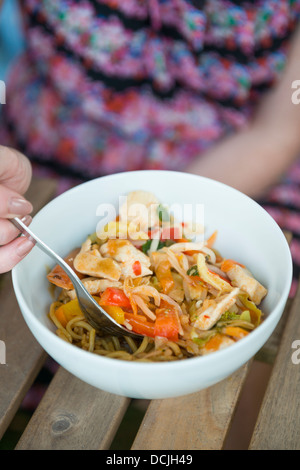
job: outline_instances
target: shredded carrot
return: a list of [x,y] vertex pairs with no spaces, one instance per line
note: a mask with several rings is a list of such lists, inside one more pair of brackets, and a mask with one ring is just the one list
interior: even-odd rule
[[189,251],[184,251],[183,253],[188,256],[194,256],[192,255],[197,254],[200,252],[196,250],[187,250]]
[[220,347],[222,343],[223,339],[223,336],[220,334],[218,333],[210,339],[205,345],[205,349],[208,351],[217,351]]
[[230,259],[227,259],[222,262],[221,269],[222,271],[227,272],[231,270],[236,265],[240,266],[240,267],[244,268],[245,266],[239,263],[234,260]]
[[240,327],[232,327],[228,326],[223,330],[224,334],[225,334],[234,338],[238,340],[248,335],[250,333],[244,329]]
[[136,316],[138,312],[138,308],[136,303],[131,292],[128,292],[127,295],[129,299],[133,313],[134,313]]
[[217,234],[218,232],[216,231],[207,239],[206,244],[207,247],[210,248],[213,246],[216,240]]

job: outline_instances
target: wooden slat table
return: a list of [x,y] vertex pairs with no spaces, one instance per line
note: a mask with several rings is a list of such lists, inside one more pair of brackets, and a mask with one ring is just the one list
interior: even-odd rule
[[[245,396],[256,395],[255,404],[245,410],[252,420],[248,430],[249,440],[244,446],[250,449],[300,449],[300,364],[292,363],[292,343],[300,338],[300,290],[295,299],[288,302],[280,323],[270,339],[254,358],[228,378],[210,388],[191,395],[177,398],[142,402],[145,412],[143,418],[128,449],[135,450],[194,450],[235,448],[234,429],[237,429],[237,436],[241,432],[239,414],[244,425],[246,421],[243,408],[247,403]],[[66,449],[109,449],[116,433],[132,400],[105,392],[88,385],[76,378],[60,367],[48,387],[46,392],[17,444],[16,449],[51,449],[55,450]],[[27,327],[19,310],[12,287],[10,273],[0,276],[0,339],[7,344],[6,364],[0,364],[0,440],[6,432],[25,395],[42,367],[47,356],[38,344]],[[54,196],[56,186],[54,181],[34,179],[26,197],[33,202],[35,213]],[[255,375],[260,360],[268,367],[268,374],[261,383],[265,382],[267,387],[255,387],[260,377]]]

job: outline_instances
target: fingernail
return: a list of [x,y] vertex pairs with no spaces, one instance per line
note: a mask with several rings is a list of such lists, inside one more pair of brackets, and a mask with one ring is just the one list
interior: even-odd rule
[[20,258],[23,258],[33,247],[34,246],[32,242],[27,239],[23,237],[22,237],[20,242],[16,250],[17,254]]
[[18,215],[26,214],[31,212],[33,208],[31,203],[25,199],[20,197],[14,197],[9,200],[8,206],[9,212],[9,213],[13,214]]
[[27,215],[23,217],[22,216],[21,221],[27,226],[29,226],[32,221],[32,217],[29,215]]

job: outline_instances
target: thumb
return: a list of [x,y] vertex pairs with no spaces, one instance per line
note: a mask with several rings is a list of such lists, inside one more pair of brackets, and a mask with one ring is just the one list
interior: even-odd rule
[[27,190],[31,181],[32,171],[31,165],[29,160],[26,156],[14,149],[0,145],[0,183],[5,186],[20,194],[24,194]]

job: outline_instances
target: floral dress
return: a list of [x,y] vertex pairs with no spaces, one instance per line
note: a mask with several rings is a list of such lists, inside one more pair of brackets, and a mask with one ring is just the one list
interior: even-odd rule
[[[300,0],[257,0],[251,1],[207,0],[22,0],[21,5],[27,44],[27,50],[14,65],[7,81],[7,96],[4,119],[0,127],[0,142],[21,149],[31,159],[36,173],[59,176],[59,192],[84,180],[116,172],[143,169],[184,170],[188,164],[221,138],[245,126],[263,93],[277,81],[285,65],[288,48],[300,14]],[[294,236],[291,248],[295,264],[295,276],[300,275],[300,164],[296,163],[280,184],[276,185],[268,195],[265,206],[281,227],[292,231]],[[43,380],[48,381],[57,364],[50,362],[23,401],[23,408],[34,409],[44,392]]]
[[[263,93],[277,81],[285,65],[288,48],[300,14],[300,0],[259,0],[251,1],[213,0],[24,0],[20,2],[27,42],[27,50],[14,65],[7,81],[7,103],[5,107],[5,121],[0,130],[0,141],[23,150],[33,163],[36,171],[60,176],[60,191],[77,182],[104,175],[127,170],[152,169],[184,170],[189,164],[222,137],[239,129],[246,125]],[[282,227],[293,231],[295,236],[291,247],[295,262],[295,274],[299,276],[300,254],[300,167],[298,163],[283,181],[267,196],[266,207]]]

